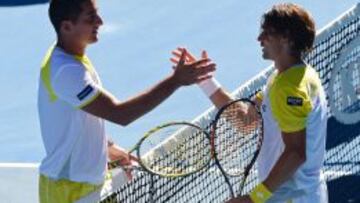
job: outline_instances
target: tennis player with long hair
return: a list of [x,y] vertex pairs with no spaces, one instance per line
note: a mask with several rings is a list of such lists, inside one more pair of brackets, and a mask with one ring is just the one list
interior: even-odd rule
[[[254,99],[261,109],[264,122],[264,138],[258,161],[258,169],[260,182],[250,194],[231,199],[227,203],[248,203],[252,202],[283,203],[290,201],[294,203],[328,203],[327,187],[322,177],[322,167],[324,158],[327,118],[327,104],[325,94],[317,72],[303,60],[303,56],[311,49],[315,36],[315,27],[314,22],[309,12],[297,5],[289,3],[275,5],[262,16],[261,29],[258,39],[262,48],[263,58],[274,62],[275,70],[269,78],[265,87]],[[199,84],[217,107],[221,107],[234,99],[222,88],[216,80],[212,78]],[[172,61],[177,63],[180,49],[174,51]],[[196,59],[188,52],[188,62]],[[202,58],[207,58],[207,54],[203,51]],[[248,111],[244,110],[245,117]]]
[[51,0],[49,10],[49,16],[57,35],[57,43],[49,49],[42,65],[41,74],[39,82],[38,106],[42,138],[46,152],[46,156],[41,162],[39,188],[41,203],[61,203],[74,202],[89,193],[99,188],[104,183],[108,156],[112,159],[123,159],[123,164],[130,164],[129,156],[127,152],[109,141],[105,133],[104,124],[104,119],[123,126],[127,125],[148,112],[154,108],[167,98],[176,90],[182,86],[190,85],[209,78],[208,73],[214,71],[215,64],[207,64],[208,60],[204,59],[190,64],[184,64],[185,52],[183,52],[181,61],[167,77],[152,87],[135,97],[123,102],[118,100],[103,88],[94,67],[85,53],[88,45],[98,41],[98,30],[103,22],[97,11],[96,0]]

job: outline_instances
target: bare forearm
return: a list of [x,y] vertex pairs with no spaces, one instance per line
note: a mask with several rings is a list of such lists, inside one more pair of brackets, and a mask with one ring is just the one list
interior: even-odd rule
[[263,182],[267,187],[270,191],[274,191],[282,184],[292,176],[293,176],[296,171],[300,166],[300,165],[304,163],[306,159],[306,157],[304,153],[298,152],[295,150],[285,150],[271,171],[267,179]]
[[203,59],[189,64],[185,64],[186,51],[184,50],[177,65],[171,75],[166,78],[150,89],[142,93],[135,97],[124,102],[120,102],[109,93],[105,91],[101,91],[95,99],[90,103],[81,108],[83,110],[93,115],[94,115],[124,126],[129,124],[153,109],[172,94],[178,87],[198,83],[211,77],[209,74],[215,70],[215,64],[209,63],[209,59]]
[[108,155],[110,160],[114,160],[118,159],[119,156],[123,156],[127,155],[127,151],[124,149],[115,144],[110,145],[112,146],[108,146]]
[[119,101],[110,93],[105,90],[103,90],[97,98],[87,106],[83,107],[83,110],[89,113],[115,123],[125,126],[142,116],[151,110],[158,105],[173,93],[176,89],[180,87],[179,83],[173,78],[173,74],[160,82],[156,85],[150,89],[142,93],[135,97],[123,102]]
[[232,101],[233,99],[229,93],[224,89],[223,88],[219,88],[215,93],[210,96],[210,99],[214,105],[218,108],[220,108],[226,104]]
[[270,172],[268,176],[264,181],[259,184],[246,196],[235,199],[234,202],[269,202],[266,200],[270,199],[273,194],[279,187],[281,185],[285,182],[291,178],[299,167],[305,160],[304,156],[300,152],[293,149],[289,150],[285,150],[281,155]]
[[117,109],[113,113],[113,117],[115,121],[121,121],[122,124],[125,125],[129,124],[153,109],[161,103],[173,93],[176,89],[180,87],[170,76],[165,79],[150,89],[147,90],[139,95],[124,102],[118,102],[115,109]]

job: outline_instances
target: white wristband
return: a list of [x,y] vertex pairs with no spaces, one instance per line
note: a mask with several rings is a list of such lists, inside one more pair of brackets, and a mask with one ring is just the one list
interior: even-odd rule
[[207,79],[199,83],[198,84],[198,85],[208,97],[212,96],[221,86],[219,82],[213,77],[208,79]]

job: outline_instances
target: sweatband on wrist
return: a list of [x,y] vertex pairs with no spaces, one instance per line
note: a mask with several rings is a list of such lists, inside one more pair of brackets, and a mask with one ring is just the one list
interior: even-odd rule
[[209,97],[215,93],[221,86],[219,82],[214,78],[213,77],[208,79],[207,79],[199,83],[198,84],[198,85],[207,96]]
[[259,183],[250,194],[250,196],[251,200],[255,203],[265,203],[272,195],[272,194],[266,186],[262,183]]

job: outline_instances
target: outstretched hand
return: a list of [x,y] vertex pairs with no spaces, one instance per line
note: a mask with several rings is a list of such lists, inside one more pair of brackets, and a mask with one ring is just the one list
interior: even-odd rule
[[180,85],[189,85],[200,82],[207,79],[212,77],[211,73],[215,70],[216,64],[211,62],[211,60],[206,57],[202,57],[202,59],[198,60],[189,53],[186,49],[182,48],[178,48],[177,51],[172,51],[174,57],[170,59],[175,65],[174,67],[174,77]]
[[[170,61],[174,63],[174,64],[178,64],[180,60],[181,56],[184,50],[185,52],[185,63],[193,63],[197,61],[197,59],[190,51],[185,48],[178,47],[178,48],[172,51],[172,53],[173,57],[169,59],[171,60]],[[209,59],[207,60],[211,61],[208,57],[208,55],[206,51],[204,49],[201,54],[201,58],[202,60]]]

